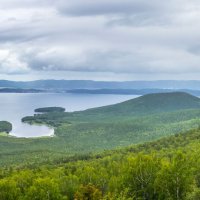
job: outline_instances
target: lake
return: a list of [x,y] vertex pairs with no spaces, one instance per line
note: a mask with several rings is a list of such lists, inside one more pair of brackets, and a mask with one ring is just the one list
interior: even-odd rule
[[0,117],[0,121],[5,120],[11,122],[13,126],[13,131],[9,134],[18,137],[32,137],[51,136],[54,134],[54,130],[44,125],[40,126],[36,125],[32,125],[26,124],[21,122],[21,119],[26,116],[34,115],[34,109],[41,107],[47,107],[56,106],[63,107],[69,112],[73,111],[77,111],[84,110],[90,108],[103,106],[117,103],[125,101],[139,96],[135,95],[108,95],[100,94],[96,95],[92,94],[93,95],[87,94],[77,94],[55,93],[50,94],[48,93],[25,94],[13,93],[0,93],[0,108],[1,112]]

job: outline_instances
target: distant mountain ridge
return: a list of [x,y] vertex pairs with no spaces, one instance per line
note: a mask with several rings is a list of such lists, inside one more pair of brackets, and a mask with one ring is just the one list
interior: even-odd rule
[[126,81],[122,82],[112,81],[103,81],[81,80],[41,80],[22,82],[24,81],[16,81],[0,80],[0,87],[7,88],[11,88],[32,89],[50,89],[48,90],[55,89],[67,89],[120,89],[172,89],[183,89],[200,90],[200,81],[196,80],[186,81],[171,80],[151,81]]

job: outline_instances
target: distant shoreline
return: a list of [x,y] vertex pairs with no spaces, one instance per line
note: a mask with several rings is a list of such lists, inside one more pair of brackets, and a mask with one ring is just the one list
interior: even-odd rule
[[11,88],[0,88],[0,93],[20,93],[24,94],[33,93],[57,93],[79,94],[88,94],[95,95],[99,94],[110,95],[142,95],[154,93],[159,93],[178,92],[185,92],[191,94],[191,95],[200,96],[200,90],[180,89],[150,89],[146,88],[142,89],[108,89],[104,88],[100,89],[73,89],[69,90],[61,89],[57,90],[51,89],[52,90],[35,89],[31,89]]
[[46,93],[47,91],[46,90],[32,89],[28,89],[14,88],[0,88],[0,93]]

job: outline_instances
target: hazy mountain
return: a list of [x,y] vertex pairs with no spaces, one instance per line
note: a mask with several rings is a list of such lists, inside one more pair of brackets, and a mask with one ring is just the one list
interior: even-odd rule
[[199,90],[200,88],[200,81],[173,81],[175,80],[169,81],[136,81],[114,82],[98,81],[84,80],[41,80],[25,82],[21,81],[16,81],[0,80],[0,87],[24,88],[33,89],[31,88],[38,89],[57,89],[61,90],[68,89],[145,89],[178,89],[186,89]]

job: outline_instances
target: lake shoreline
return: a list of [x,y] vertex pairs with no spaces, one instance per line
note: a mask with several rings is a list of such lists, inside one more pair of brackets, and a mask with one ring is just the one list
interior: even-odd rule
[[66,112],[70,112],[86,110],[86,109],[104,106],[114,104],[121,102],[138,97],[138,95],[131,95],[133,96],[125,95],[102,95],[100,94],[96,95],[80,94],[54,93],[49,94],[49,93],[23,94],[13,93],[0,93],[0,108],[1,112],[0,121],[8,121],[13,124],[13,129],[9,136],[13,137],[22,138],[34,138],[51,137],[55,137],[55,131],[49,130],[54,127],[47,127],[47,124],[39,124],[40,126],[31,125],[26,123],[22,123],[21,119],[26,116],[32,116],[35,114],[34,111],[35,109],[43,107],[61,107],[65,108]]
[[30,139],[28,138],[32,139],[36,138],[34,139],[42,138],[47,137],[45,138],[51,137],[55,137],[56,135],[55,136],[55,131],[54,127],[49,125],[36,123],[30,123],[32,124],[23,122],[21,123],[27,124],[32,127],[32,126],[43,127],[47,127],[49,129],[49,133],[48,135],[40,136],[35,136],[31,137],[21,136],[12,135],[12,131],[7,135],[9,136],[17,138],[23,138]]

